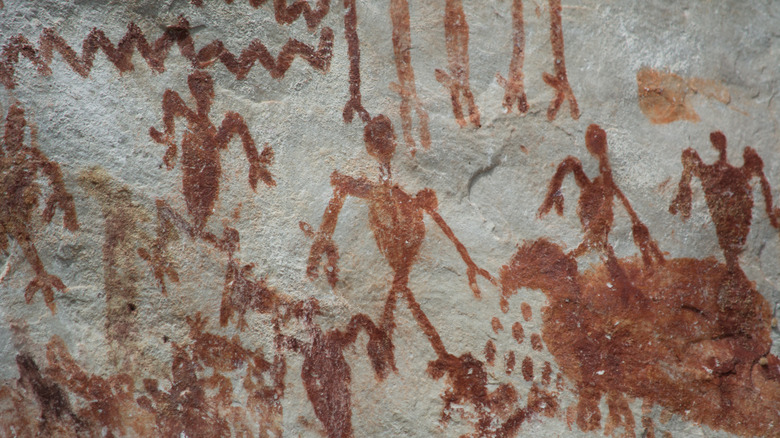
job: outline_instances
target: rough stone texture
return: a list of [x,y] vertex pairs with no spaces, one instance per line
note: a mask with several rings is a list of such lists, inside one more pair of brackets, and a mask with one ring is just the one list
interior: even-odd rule
[[780,87],[780,2],[708,2],[490,1],[238,0],[6,1],[0,10],[0,89],[4,127],[0,208],[0,436],[598,436],[780,436],[780,365],[775,314],[780,302],[780,200],[780,106],[774,96]]

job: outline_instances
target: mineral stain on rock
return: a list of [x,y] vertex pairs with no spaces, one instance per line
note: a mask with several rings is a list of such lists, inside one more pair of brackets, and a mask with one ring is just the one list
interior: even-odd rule
[[698,93],[726,104],[730,103],[730,94],[724,86],[716,81],[698,78],[687,79],[671,72],[652,69],[648,67],[644,67],[637,72],[638,101],[640,109],[650,122],[654,124],[665,124],[680,120],[682,121],[699,122],[700,118],[692,106],[689,98]]

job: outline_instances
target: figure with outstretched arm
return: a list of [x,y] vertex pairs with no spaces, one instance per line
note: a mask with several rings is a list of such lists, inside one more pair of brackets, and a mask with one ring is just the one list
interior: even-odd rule
[[[178,147],[175,140],[175,120],[181,117],[187,121],[187,129],[183,135],[181,146],[182,189],[188,212],[194,222],[190,224],[182,220],[170,221],[161,221],[158,237],[151,251],[139,250],[139,254],[152,265],[154,276],[165,292],[164,276],[168,275],[174,282],[178,280],[166,257],[167,235],[171,234],[170,224],[175,224],[193,237],[211,235],[204,230],[218,198],[221,170],[220,152],[226,150],[234,135],[240,138],[249,166],[249,186],[255,191],[260,180],[269,186],[275,186],[275,181],[267,167],[273,162],[274,152],[268,145],[259,154],[246,122],[240,115],[234,112],[227,112],[219,127],[215,126],[209,115],[214,94],[213,80],[207,72],[197,71],[188,76],[188,85],[195,104],[195,110],[188,107],[178,93],[172,90],[165,90],[162,103],[164,131],[160,131],[154,127],[149,128],[149,134],[154,141],[168,147],[162,160],[169,170],[175,166],[178,153]],[[176,215],[166,201],[158,200],[158,216],[162,217]]]
[[653,258],[659,263],[663,263],[664,257],[657,245],[650,236],[647,228],[633,209],[628,199],[615,184],[607,152],[606,132],[597,125],[593,124],[588,127],[586,134],[586,146],[589,152],[599,160],[599,175],[591,181],[584,172],[581,163],[577,158],[570,156],[560,163],[549,184],[547,194],[538,212],[539,217],[546,215],[554,205],[557,215],[562,215],[564,203],[561,187],[564,178],[571,173],[581,190],[578,211],[585,235],[583,241],[572,253],[576,258],[592,249],[603,251],[612,263],[616,263],[614,252],[608,240],[613,221],[613,203],[616,196],[631,217],[634,240],[642,255],[644,261],[647,266],[651,265]]
[[355,178],[336,171],[330,176],[334,194],[325,211],[319,229],[315,232],[308,224],[300,223],[302,230],[310,237],[314,239],[308,260],[307,275],[313,279],[318,277],[323,254],[327,259],[323,269],[331,286],[335,286],[338,280],[338,249],[332,238],[341,209],[347,196],[351,196],[365,200],[369,205],[369,221],[378,247],[394,272],[394,278],[385,306],[384,312],[379,326],[390,338],[395,325],[393,314],[399,294],[406,299],[415,318],[437,353],[444,354],[446,350],[435,329],[423,312],[408,287],[409,275],[425,236],[424,213],[429,214],[455,246],[467,267],[467,275],[470,287],[476,297],[480,297],[480,290],[475,276],[479,275],[494,283],[492,276],[485,270],[478,267],[470,257],[467,250],[436,210],[437,204],[435,193],[429,189],[422,190],[414,196],[409,195],[399,186],[393,183],[390,162],[395,151],[395,135],[390,121],[385,115],[379,115],[369,121],[364,130],[364,139],[367,151],[379,164],[379,182],[373,182],[364,177]]
[[[7,116],[0,154],[0,219],[0,251],[7,251],[10,237],[15,240],[21,248],[25,258],[36,275],[28,284],[25,290],[25,300],[29,304],[38,290],[42,292],[46,304],[54,314],[56,307],[54,300],[54,290],[65,291],[66,287],[59,277],[48,273],[35,247],[33,234],[29,228],[33,215],[38,205],[41,189],[37,182],[38,174],[42,173],[48,179],[51,192],[46,201],[42,216],[46,223],[51,222],[57,208],[63,211],[63,222],[66,229],[73,231],[78,230],[78,225],[72,195],[67,192],[59,165],[54,161],[49,159],[37,146],[37,131],[34,125],[29,125],[25,117],[25,112],[17,102],[10,106]],[[25,129],[30,126],[30,146],[24,145]]]
[[683,169],[676,196],[669,208],[670,213],[681,215],[684,220],[690,218],[692,198],[691,183],[693,177],[697,177],[701,182],[705,197],[715,228],[719,244],[724,254],[727,267],[731,272],[741,272],[738,259],[743,250],[752,220],[753,198],[750,180],[755,177],[759,178],[764,201],[764,207],[773,228],[780,228],[780,209],[773,207],[771,188],[763,169],[763,161],[753,148],[747,146],[743,152],[743,166],[739,168],[729,164],[727,157],[727,143],[725,135],[719,131],[710,133],[711,144],[719,152],[719,158],[712,164],[708,165],[703,162],[697,152],[691,148],[686,149],[682,155]]

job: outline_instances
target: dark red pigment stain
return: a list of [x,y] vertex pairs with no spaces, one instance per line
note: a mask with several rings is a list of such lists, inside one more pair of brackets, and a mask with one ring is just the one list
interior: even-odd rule
[[34,244],[32,231],[30,227],[34,213],[37,209],[42,190],[37,181],[40,172],[48,179],[51,193],[47,198],[42,216],[46,224],[52,221],[57,207],[63,211],[63,223],[66,229],[73,231],[78,229],[76,213],[71,194],[66,190],[59,164],[49,159],[39,148],[37,142],[37,128],[30,124],[30,146],[24,145],[25,129],[28,125],[24,111],[18,103],[13,103],[7,113],[2,147],[0,151],[0,209],[0,251],[7,252],[10,238],[16,241],[36,275],[27,285],[25,291],[25,300],[29,304],[38,290],[42,292],[46,304],[53,314],[56,310],[54,299],[54,289],[64,292],[66,288],[60,278],[47,272]]
[[461,103],[461,97],[465,102],[468,108],[469,122],[476,127],[480,126],[480,115],[471,90],[469,80],[469,71],[470,67],[468,50],[469,36],[469,28],[463,8],[461,0],[446,0],[444,19],[444,27],[449,73],[441,69],[435,71],[436,79],[446,87],[450,92],[454,115],[458,124],[462,127],[467,126]]
[[20,55],[28,59],[38,70],[40,74],[49,75],[54,52],[58,52],[69,66],[82,77],[88,77],[97,51],[102,50],[110,61],[121,72],[133,71],[132,57],[136,50],[153,71],[165,72],[164,62],[172,46],[176,43],[181,54],[192,63],[193,68],[205,68],[219,61],[239,79],[244,79],[255,64],[259,63],[274,78],[282,78],[297,56],[317,70],[328,71],[331,59],[334,34],[330,28],[322,28],[319,44],[316,49],[295,39],[288,39],[275,59],[259,39],[252,40],[238,57],[230,52],[220,40],[216,40],[196,51],[187,20],[180,18],[179,23],[168,27],[158,39],[151,43],[146,38],[142,30],[134,23],[128,24],[128,30],[115,47],[101,29],[93,29],[83,41],[81,56],[52,28],[43,29],[37,48],[21,35],[12,37],[3,48],[0,64],[0,80],[6,88],[15,88],[15,65],[19,60]]
[[575,120],[579,118],[580,114],[576,100],[568,80],[565,64],[564,42],[563,37],[561,10],[562,12],[561,0],[549,0],[550,15],[551,27],[550,36],[554,61],[554,75],[547,73],[543,73],[543,80],[555,90],[555,95],[548,108],[547,117],[550,121],[554,120],[564,100],[568,101],[570,110],[571,117]]
[[515,322],[512,326],[512,335],[518,344],[522,344],[522,343],[524,339],[524,331],[522,326],[520,322]]
[[43,374],[31,355],[24,353],[16,356],[16,361],[20,376],[17,384],[33,395],[40,409],[39,414],[37,434],[43,436],[51,436],[60,433],[69,433],[73,435],[85,432],[85,424],[73,410],[66,392],[55,382]]
[[534,377],[533,361],[530,357],[526,356],[522,362],[521,369],[523,377],[525,381],[532,381]]
[[513,30],[512,35],[513,49],[509,67],[508,80],[499,74],[496,75],[499,85],[505,89],[503,105],[508,112],[512,111],[514,106],[516,106],[520,114],[526,114],[528,110],[527,100],[524,85],[524,75],[523,70],[525,42],[523,10],[523,0],[513,0],[512,5],[512,18]]
[[505,372],[507,375],[511,375],[514,370],[516,363],[516,359],[515,352],[513,351],[509,351],[505,356],[504,363],[505,361]]
[[347,48],[350,66],[349,69],[349,91],[350,97],[345,106],[342,113],[343,119],[346,123],[352,123],[355,111],[365,124],[371,119],[370,113],[364,108],[362,103],[360,69],[360,44],[357,29],[357,13],[355,0],[344,0],[345,15],[344,16],[345,38],[347,42]]
[[486,363],[491,366],[495,364],[496,353],[497,351],[495,344],[492,340],[488,340],[485,347],[484,352]]
[[[542,309],[544,341],[564,374],[574,383],[580,400],[575,410],[576,423],[581,430],[596,430],[601,424],[600,399],[606,395],[609,414],[604,431],[622,428],[632,434],[636,423],[625,398],[641,398],[650,405],[658,404],[688,420],[742,435],[768,435],[780,419],[780,365],[780,361],[769,353],[771,316],[768,303],[747,281],[737,282],[727,268],[713,259],[672,259],[651,268],[636,256],[619,260],[620,268],[631,282],[628,286],[614,286],[610,266],[600,265],[580,275],[574,255],[564,253],[560,247],[545,240],[524,243],[509,263],[501,269],[502,293],[506,299],[521,287],[542,290],[550,304]],[[743,297],[723,307],[719,295]],[[638,306],[620,296],[638,294],[643,305]]]
[[424,149],[428,149],[431,144],[430,132],[428,125],[429,119],[428,114],[424,108],[416,90],[414,70],[411,61],[411,52],[412,48],[409,5],[407,0],[390,0],[389,12],[393,28],[392,37],[394,57],[398,82],[389,84],[391,89],[401,96],[400,113],[404,140],[412,155],[416,153],[416,144],[412,134],[413,121],[411,112],[413,107],[417,115],[420,141]]
[[743,165],[740,169],[727,162],[727,143],[725,135],[720,130],[709,134],[712,145],[719,153],[718,160],[709,165],[703,163],[697,152],[691,148],[686,149],[682,155],[683,172],[679,183],[677,195],[670,206],[669,211],[673,214],[680,213],[684,220],[690,218],[692,197],[691,180],[694,176],[700,179],[710,213],[715,226],[719,245],[723,251],[727,267],[732,271],[742,273],[738,259],[744,247],[750,228],[752,218],[753,198],[750,180],[755,177],[759,178],[760,184],[764,198],[764,207],[773,227],[780,228],[780,208],[773,208],[773,203],[770,185],[763,171],[763,161],[753,148],[747,146],[743,151]]
[[500,321],[497,317],[493,317],[491,320],[491,325],[494,332],[494,333],[498,334],[498,332],[504,329],[503,326]]
[[[617,197],[631,218],[634,242],[640,250],[645,266],[651,266],[654,258],[659,264],[663,264],[664,258],[655,241],[651,239],[648,229],[632,208],[627,198],[615,184],[607,152],[607,143],[606,132],[597,125],[593,124],[587,128],[585,139],[587,149],[599,162],[599,175],[591,181],[583,171],[581,162],[577,158],[570,156],[560,163],[549,185],[546,197],[538,212],[540,217],[546,215],[554,205],[559,216],[563,214],[564,201],[561,189],[562,181],[569,173],[573,174],[576,183],[581,190],[577,212],[580,218],[585,235],[582,243],[570,253],[575,258],[591,250],[598,250],[607,257],[607,266],[612,276],[612,281],[616,287],[626,292],[621,298],[627,300],[642,301],[641,297],[632,291],[630,281],[617,262],[613,249],[608,240],[614,218],[613,211],[614,198]],[[502,310],[508,304],[502,301]]]
[[[315,29],[330,9],[330,0],[318,0],[314,9],[307,0],[296,0],[292,4],[288,4],[288,0],[273,0],[273,6],[276,22],[283,25],[290,24],[303,16],[309,30]],[[257,8],[266,3],[267,0],[249,0],[250,7]],[[197,7],[203,7],[203,0],[190,0],[191,4]],[[225,3],[232,4],[234,0],[225,0]]]

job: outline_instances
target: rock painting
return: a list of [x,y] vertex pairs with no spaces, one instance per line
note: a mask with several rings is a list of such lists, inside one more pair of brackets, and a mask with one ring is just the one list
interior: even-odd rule
[[[737,122],[694,112],[690,99],[695,93],[727,104],[746,97],[740,86],[644,68],[636,74],[638,94],[627,105],[640,107],[639,125],[620,102],[605,103],[598,65],[646,65],[608,52],[609,60],[576,38],[586,32],[597,40],[616,28],[604,16],[625,18],[624,4],[607,10],[552,0],[538,4],[516,0],[474,6],[455,0],[427,4],[393,0],[380,5],[360,0],[188,0],[166,4],[170,14],[151,17],[128,6],[132,19],[95,16],[88,32],[53,18],[59,10],[17,24],[27,7],[0,1],[1,79],[7,107],[0,159],[0,244],[5,266],[0,274],[0,325],[10,340],[0,347],[0,436],[141,437],[422,436],[514,437],[535,429],[554,435],[679,436],[697,428],[741,436],[777,436],[780,425],[780,360],[775,349],[778,268],[770,260],[780,226],[777,193],[778,161],[767,139],[772,111],[736,112]],[[683,257],[677,237],[657,232],[684,222],[712,223],[720,252],[706,253],[694,244]],[[644,173],[629,165],[656,158],[636,148],[659,143],[677,166]],[[728,161],[726,134],[759,138],[743,149],[740,168]],[[689,147],[701,135],[684,129],[704,126],[717,156]],[[572,20],[575,51],[567,71],[563,20]],[[381,310],[359,312],[358,290],[380,301]],[[526,84],[549,86],[543,95],[546,111],[527,93]],[[580,83],[601,84],[575,98],[568,72]],[[122,131],[118,149],[108,145],[107,126]],[[443,112],[433,99],[443,86],[450,98]],[[563,201],[579,194],[573,223]],[[504,43],[483,29],[512,29]],[[128,75],[142,59],[149,69]],[[575,154],[583,140],[590,157]],[[251,75],[256,64],[269,75]],[[399,142],[410,153],[395,155]],[[557,118],[565,105],[571,117]]]

